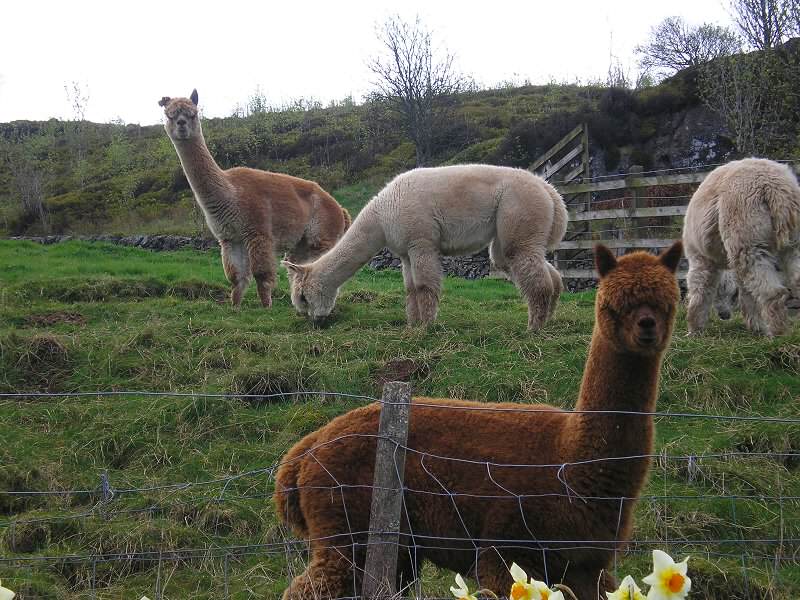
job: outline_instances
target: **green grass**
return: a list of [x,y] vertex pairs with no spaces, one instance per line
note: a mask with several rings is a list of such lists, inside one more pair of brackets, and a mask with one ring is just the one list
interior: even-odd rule
[[[563,294],[555,319],[534,336],[525,331],[526,309],[513,286],[503,280],[446,280],[438,321],[427,330],[404,327],[402,279],[398,272],[364,270],[344,285],[330,324],[314,329],[291,309],[282,272],[272,311],[263,310],[251,288],[239,313],[223,302],[227,290],[217,252],[155,253],[117,246],[72,242],[52,246],[0,241],[0,392],[127,390],[254,393],[309,390],[376,396],[396,359],[408,359],[418,368],[413,378],[416,394],[574,405],[593,322],[593,293]],[[228,589],[232,598],[278,598],[292,568],[300,568],[302,557],[266,552],[263,546],[286,539],[273,515],[268,477],[262,472],[223,483],[118,494],[106,502],[99,492],[100,474],[107,471],[113,489],[155,487],[178,482],[209,482],[273,465],[298,438],[363,401],[321,396],[288,400],[145,396],[0,399],[3,432],[0,447],[0,490],[95,490],[88,494],[20,497],[0,494],[0,556],[23,558],[118,553],[120,561],[33,561],[20,568],[0,562],[0,579],[24,598],[154,598],[157,579],[166,598],[222,598],[226,580],[223,554],[189,555],[180,551],[190,548],[259,547],[228,559]],[[687,545],[686,540],[800,538],[800,508],[796,500],[767,498],[800,496],[798,458],[751,455],[737,458],[657,461],[644,496],[707,494],[708,499],[646,499],[638,505],[635,539],[657,540],[676,557],[690,554],[696,598],[751,598],[797,598],[800,594],[800,570],[792,563],[747,559],[742,570],[741,544]],[[755,338],[744,330],[741,320],[713,321],[706,336],[687,338],[683,311],[664,366],[659,411],[800,417],[800,326],[776,341]],[[725,452],[794,453],[800,451],[798,425],[658,418],[657,451],[679,456]],[[619,569],[641,578],[648,572],[649,557],[633,552],[620,557]],[[428,568],[426,592],[446,595],[451,575]],[[743,547],[750,553],[775,557],[776,544],[754,543]],[[791,558],[799,545],[786,541],[782,556]],[[155,555],[131,558],[131,553],[155,551]],[[728,496],[739,494],[757,498],[733,501]],[[713,553],[734,553],[730,560]]]

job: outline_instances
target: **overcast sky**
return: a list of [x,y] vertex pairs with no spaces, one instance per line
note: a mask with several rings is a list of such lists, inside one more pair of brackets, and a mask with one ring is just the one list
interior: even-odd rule
[[523,2],[410,0],[249,2],[241,0],[174,2],[167,0],[138,0],[134,2],[63,0],[6,0],[0,10],[3,26],[0,38],[0,122],[22,119],[72,118],[73,114],[64,86],[76,80],[88,94],[86,119],[104,122],[119,118],[130,123],[153,124],[162,118],[157,102],[162,96],[187,96],[196,86],[205,116],[227,116],[259,87],[271,104],[279,105],[301,97],[327,102],[351,96],[358,102],[371,86],[366,60],[378,50],[375,27],[393,13],[411,21],[418,14],[438,43],[456,55],[458,67],[484,87],[511,80],[537,83],[587,81],[606,77],[612,53],[635,75],[634,45],[645,41],[650,29],[666,16],[681,15],[691,24],[706,22],[730,25],[726,0],[671,0],[667,2],[613,0],[527,1]]

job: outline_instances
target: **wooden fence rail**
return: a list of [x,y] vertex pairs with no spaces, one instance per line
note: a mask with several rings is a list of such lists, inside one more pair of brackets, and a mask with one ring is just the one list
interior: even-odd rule
[[[643,194],[644,188],[661,187],[701,183],[711,170],[679,174],[655,173],[641,173],[641,167],[632,167],[629,175],[614,179],[584,183],[552,182],[567,202],[570,224],[582,224],[587,230],[571,232],[577,236],[586,235],[592,237],[591,223],[597,221],[612,221],[616,219],[632,220],[645,218],[676,217],[671,226],[682,229],[682,218],[686,213],[689,198],[684,195],[685,203],[654,207],[641,205],[647,199]],[[602,232],[601,239],[564,239],[554,254],[554,261],[564,279],[592,279],[596,277],[592,268],[578,268],[570,266],[577,262],[591,262],[573,257],[579,252],[593,248],[595,244],[600,243],[623,252],[629,249],[655,249],[669,247],[679,235],[672,238],[638,238],[625,235],[626,227],[611,228]],[[629,205],[623,208],[593,209],[592,205],[598,202],[592,195],[617,190],[631,190],[631,195],[624,200]],[[564,138],[562,145],[554,150],[560,150],[581,131],[580,125]],[[542,156],[536,165],[541,167],[545,160],[556,153],[552,152]],[[680,269],[677,274],[679,279],[685,279],[687,271]],[[792,163],[792,168],[800,175],[800,163]],[[666,226],[653,225],[648,227],[657,228]],[[608,233],[613,233],[615,237],[609,237]],[[565,258],[568,253],[573,258]]]

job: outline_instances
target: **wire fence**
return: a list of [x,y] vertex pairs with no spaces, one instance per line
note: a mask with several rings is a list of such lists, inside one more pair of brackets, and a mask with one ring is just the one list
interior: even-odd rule
[[[569,461],[491,460],[492,448],[477,449],[469,445],[469,433],[446,454],[411,436],[410,442],[392,447],[405,453],[406,475],[402,485],[403,511],[398,550],[413,566],[405,594],[426,599],[447,591],[441,577],[421,575],[419,558],[447,553],[467,555],[465,571],[474,569],[490,550],[503,558],[536,555],[544,570],[539,576],[550,584],[561,580],[559,555],[590,551],[611,556],[613,574],[622,576],[626,567],[643,563],[654,547],[678,556],[691,555],[704,566],[694,577],[697,587],[720,585],[716,573],[725,573],[727,592],[729,598],[791,598],[800,596],[800,449],[792,445],[800,418],[765,415],[731,415],[682,412],[576,411],[521,405],[449,405],[417,400],[411,407],[412,431],[414,412],[447,411],[443,422],[458,423],[467,413],[511,417],[511,422],[532,422],[558,414],[566,417],[611,418],[638,428],[647,417],[664,426],[670,422],[690,420],[704,426],[766,424],[783,431],[775,437],[790,440],[786,448],[745,448],[737,437],[728,448],[691,452],[671,451],[674,441],[664,443],[659,452],[614,456],[591,456]],[[292,537],[269,510],[277,470],[288,463],[279,461],[221,477],[186,481],[156,481],[140,487],[116,486],[114,472],[98,472],[96,485],[64,489],[0,489],[0,502],[21,502],[19,511],[9,510],[0,525],[5,554],[0,557],[0,579],[24,598],[40,598],[36,582],[56,576],[78,597],[105,598],[104,591],[129,578],[149,584],[145,591],[151,598],[168,598],[176,569],[204,572],[210,577],[209,598],[247,597],[248,580],[268,581],[279,587],[304,571],[310,547],[334,548],[351,563],[355,587],[363,575],[363,552],[372,533],[366,516],[356,513],[376,487],[322,458],[345,452],[350,445],[372,448],[385,436],[376,431],[339,435],[313,445],[294,461],[312,457],[329,476],[326,484],[298,485],[284,493],[327,495],[348,515],[340,532],[302,539]],[[203,394],[172,392],[109,391],[105,392],[0,394],[0,401],[13,402],[36,398],[199,397],[216,399],[330,397],[381,404],[382,400],[365,395],[312,392],[272,394]],[[615,516],[605,537],[589,527],[586,535],[553,535],[546,523],[561,511],[587,509]],[[641,494],[614,494],[604,485],[595,490],[581,482],[587,473],[603,471],[621,473],[645,463],[650,465],[650,482]],[[227,507],[250,507],[253,517],[270,520],[267,537],[243,543],[234,535],[236,515],[223,512]],[[145,523],[167,543],[141,542],[119,550],[105,538],[118,528]],[[174,520],[195,528],[205,510],[210,513],[205,545],[184,545],[167,540]],[[501,507],[515,518],[495,530],[480,526],[478,507],[487,512]],[[61,551],[80,530],[95,532],[84,553]],[[636,499],[636,526],[629,540],[621,529],[624,510]],[[421,522],[419,515],[426,505],[434,508],[439,525]],[[37,500],[32,516],[27,503]],[[465,481],[481,483],[475,487],[465,487]],[[522,457],[525,440],[518,440]]]

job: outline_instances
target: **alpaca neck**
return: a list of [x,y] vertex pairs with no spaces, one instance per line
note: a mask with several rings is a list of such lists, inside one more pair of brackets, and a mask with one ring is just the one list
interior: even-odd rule
[[[646,455],[652,453],[654,428],[652,415],[608,414],[582,414],[578,411],[624,411],[636,413],[652,413],[655,409],[662,354],[644,355],[620,351],[595,328],[583,378],[575,414],[571,415],[570,440],[565,440],[568,449],[573,443],[572,457],[576,462],[598,458]],[[627,474],[621,487],[629,487],[628,493],[638,491],[647,472],[649,460],[601,462],[602,470],[624,470]],[[623,488],[616,492],[627,493]]]
[[230,185],[225,176],[224,172],[216,163],[209,151],[201,131],[196,135],[187,140],[172,140],[187,178],[198,202],[203,208],[212,209],[227,201],[227,193],[230,189]]
[[365,264],[379,251],[385,246],[386,241],[383,229],[372,204],[368,204],[359,214],[351,226],[337,244],[313,263],[314,272],[319,274],[320,279],[325,286],[337,288],[356,273],[359,268]]

